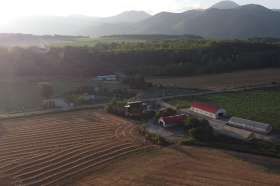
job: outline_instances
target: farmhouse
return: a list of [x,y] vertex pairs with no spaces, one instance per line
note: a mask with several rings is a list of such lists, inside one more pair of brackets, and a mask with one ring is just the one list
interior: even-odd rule
[[166,128],[169,127],[175,126],[178,125],[182,125],[184,124],[187,117],[186,115],[183,114],[181,115],[170,116],[164,117],[159,118],[158,123],[159,121],[159,124]]
[[225,116],[226,115],[226,111],[223,109],[216,106],[211,105],[206,103],[205,103],[196,102],[192,103],[190,110],[196,113],[204,115],[211,118],[217,119]]
[[272,126],[269,124],[267,124],[259,122],[248,120],[241,118],[235,117],[231,117],[229,121],[228,120],[228,125],[235,127],[240,128],[251,131],[258,133],[265,134],[269,134],[272,130]]

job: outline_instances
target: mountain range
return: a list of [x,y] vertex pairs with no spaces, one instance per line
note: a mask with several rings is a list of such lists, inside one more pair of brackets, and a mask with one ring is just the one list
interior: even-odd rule
[[179,35],[186,34],[195,35],[199,35],[206,38],[229,39],[238,38],[261,37],[280,37],[280,11],[276,9],[269,9],[261,5],[251,4],[241,6],[232,1],[223,1],[214,5],[207,9],[191,10],[180,13],[162,12],[152,16],[145,12],[139,11],[133,11],[125,12],[116,16],[104,18],[81,16],[55,17],[29,17],[13,22],[7,27],[5,32],[17,32],[37,34],[50,34],[73,35],[89,35],[94,36],[113,35],[136,34],[156,34]]
[[93,17],[81,15],[61,16],[37,16],[23,17],[16,19],[12,21],[7,25],[0,27],[0,32],[5,33],[19,33],[41,35],[46,35],[50,34],[52,35],[56,34],[61,35],[94,35],[94,33],[90,32],[88,34],[84,34],[92,27],[98,27],[104,24],[114,24],[133,23],[141,21],[150,17],[151,15],[143,11],[127,11],[118,15],[109,17]]

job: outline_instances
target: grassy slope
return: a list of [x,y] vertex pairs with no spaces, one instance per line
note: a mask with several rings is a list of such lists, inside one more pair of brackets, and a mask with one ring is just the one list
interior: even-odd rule
[[182,108],[189,107],[192,101],[196,100],[200,101],[204,101],[214,103],[226,109],[229,114],[232,115],[241,117],[262,122],[271,123],[275,128],[280,129],[280,90],[256,90],[258,91],[253,91],[238,93],[230,93],[218,95],[205,96],[201,97],[197,97],[189,99],[173,100],[169,102],[177,106]]

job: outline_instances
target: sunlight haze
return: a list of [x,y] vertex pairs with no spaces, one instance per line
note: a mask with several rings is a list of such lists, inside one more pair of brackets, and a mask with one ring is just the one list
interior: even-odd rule
[[[147,12],[153,14],[163,11],[167,11],[178,12],[188,10],[190,9],[207,8],[219,0],[152,0],[117,0],[119,1],[111,0],[101,0],[103,1],[95,0],[50,0],[46,1],[38,0],[8,0],[1,0],[0,23],[4,24],[15,18],[22,16],[38,16],[53,15],[58,16],[79,15],[83,15],[100,17],[111,16],[115,15],[124,11],[133,10],[142,10]],[[237,0],[234,2],[241,4],[248,4],[250,3],[261,4],[269,8],[280,8],[280,2],[275,0]]]
[[0,0],[0,186],[167,186],[280,186],[280,0]]

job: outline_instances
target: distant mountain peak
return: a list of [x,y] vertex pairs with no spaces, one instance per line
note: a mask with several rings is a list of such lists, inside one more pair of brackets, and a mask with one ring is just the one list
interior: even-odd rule
[[241,5],[239,5],[233,1],[227,0],[223,1],[221,1],[217,3],[210,7],[210,8],[221,9],[232,9],[237,8]]
[[150,16],[150,14],[148,14],[148,13],[144,11],[131,10],[129,11],[125,11],[119,14],[120,15],[132,15],[130,14],[136,15],[134,14],[145,15]]
[[266,11],[274,11],[272,10],[267,8],[261,5],[255,4],[248,4],[246,5],[238,7],[241,9],[253,10]]
[[128,23],[137,22],[141,21],[150,17],[151,17],[151,15],[144,11],[138,11],[132,10],[130,11],[126,11],[119,14],[115,16],[104,18],[103,17],[103,22],[111,23],[114,22]]

